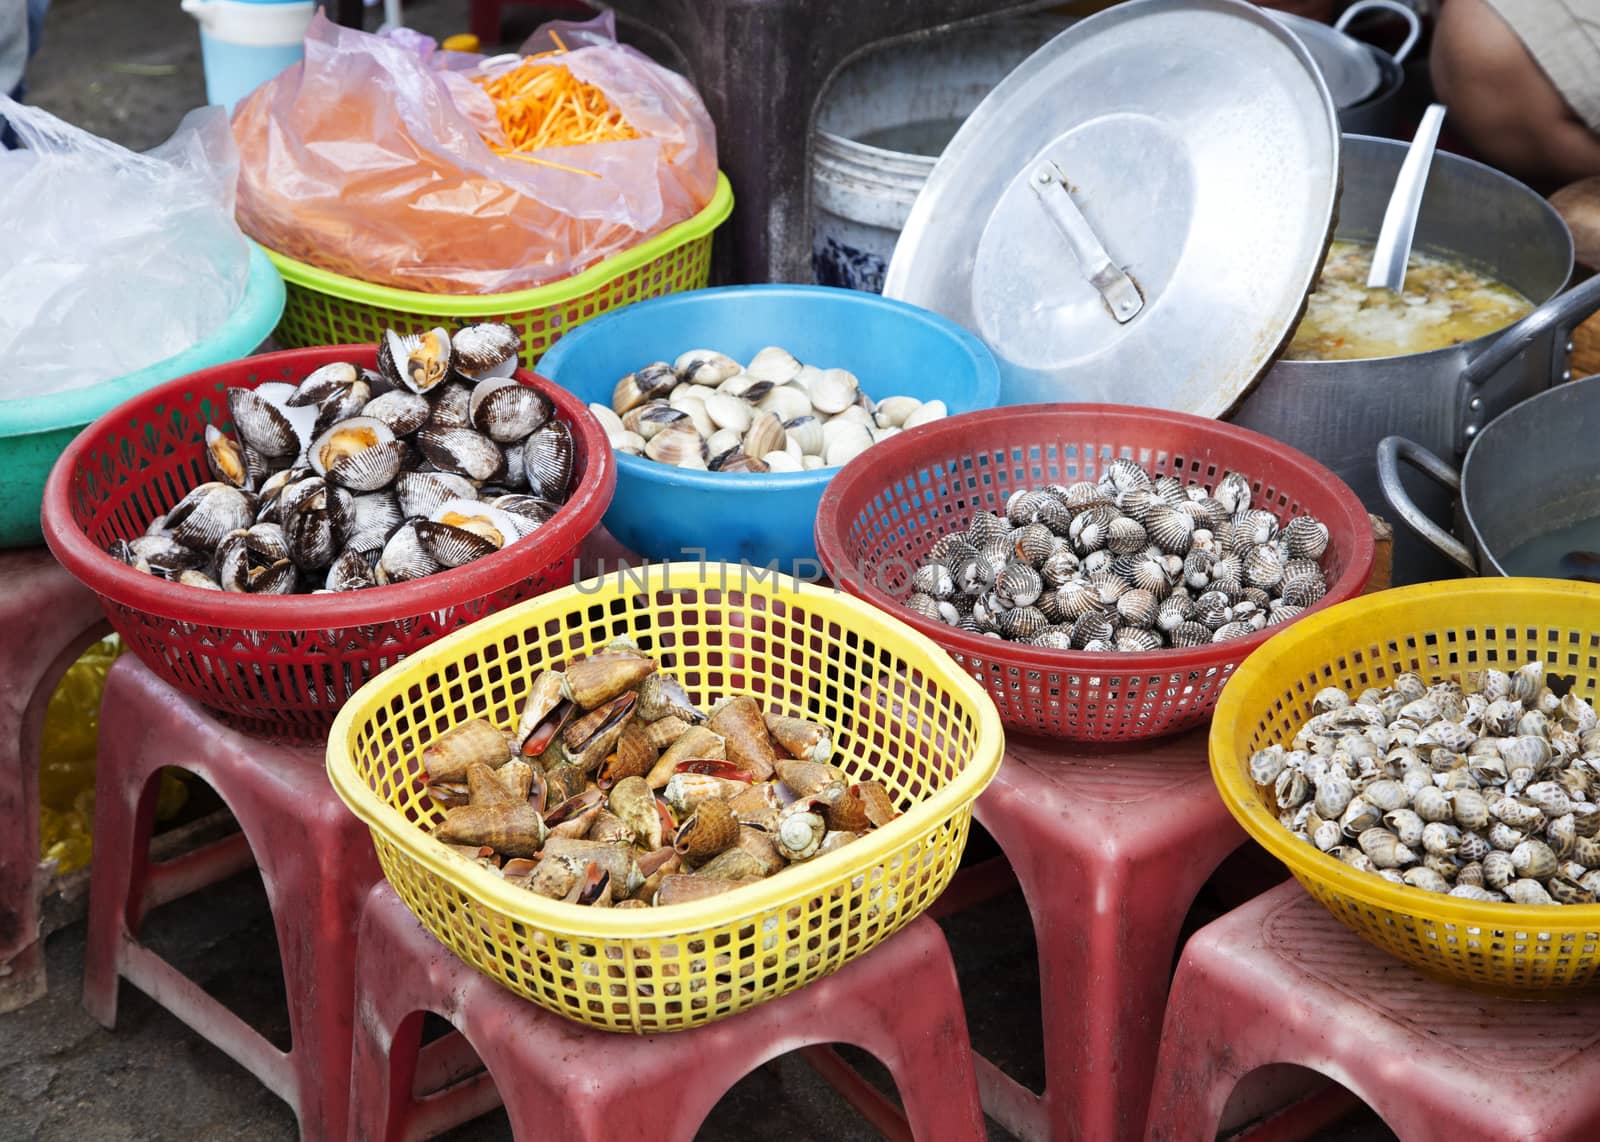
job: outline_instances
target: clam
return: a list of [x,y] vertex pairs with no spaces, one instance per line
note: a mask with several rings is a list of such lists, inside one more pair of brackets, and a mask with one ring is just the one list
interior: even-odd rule
[[680,355],[673,363],[673,369],[679,380],[688,383],[714,386],[742,372],[739,364],[724,354],[708,349],[692,349]]
[[324,583],[324,589],[335,592],[361,589],[376,585],[374,553],[360,551],[353,548],[347,548],[329,566]]
[[269,386],[263,385],[256,389],[230,388],[227,394],[230,415],[235,429],[245,444],[264,456],[271,458],[296,456],[304,447],[306,434],[315,422],[315,409],[299,409],[294,412],[310,415],[294,415],[285,401],[292,392],[274,399],[275,393],[262,393]]
[[810,379],[807,389],[811,404],[820,413],[830,416],[844,411],[855,404],[860,394],[860,385],[855,375],[843,369],[831,368],[822,371]]
[[451,339],[444,329],[436,328],[421,334],[405,335],[389,330],[380,342],[377,359],[379,373],[394,385],[402,386],[419,395],[425,395],[451,377],[454,361]]
[[215,426],[207,425],[205,431],[206,462],[209,471],[215,480],[246,491],[254,490],[264,470],[264,459],[243,445],[231,435],[220,431]]
[[779,386],[793,381],[801,374],[802,364],[786,350],[776,346],[769,346],[759,351],[751,360],[744,371],[751,376]]
[[827,467],[837,467],[848,463],[872,445],[873,441],[868,429],[853,422],[830,423],[824,426],[824,459]]
[[362,416],[340,421],[327,429],[313,442],[308,452],[308,460],[313,471],[355,492],[371,492],[389,485],[400,472],[402,447],[387,424],[376,418]]
[[[679,427],[670,428],[658,433],[645,444],[644,454],[650,459],[673,466],[685,466],[685,462],[691,460],[703,463],[706,459],[705,444],[699,433],[690,424]],[[730,457],[738,453],[727,453]]]
[[468,380],[483,380],[488,378],[509,377],[516,369],[522,341],[516,330],[506,323],[484,322],[459,329],[450,343],[454,353],[454,366],[457,373]]
[[798,417],[812,415],[815,411],[806,393],[795,386],[784,385],[773,389],[757,403],[757,410],[770,413],[785,423]]
[[627,374],[618,381],[613,391],[612,408],[620,416],[651,400],[663,397],[677,384],[677,377],[671,366],[664,362],[655,362],[633,373]]
[[470,499],[475,497],[476,489],[469,479],[452,473],[442,472],[409,472],[400,474],[395,485],[397,502],[404,517],[410,519],[429,516],[439,506],[453,499]]
[[515,541],[519,533],[519,527],[510,513],[475,500],[458,499],[447,501],[433,510],[426,520],[417,520],[413,525],[420,545],[443,568],[457,567],[492,553]]
[[394,532],[386,543],[379,557],[375,577],[380,585],[412,581],[440,570],[441,565],[423,544],[416,530],[418,521],[409,521]]
[[213,551],[226,534],[249,526],[254,522],[257,500],[249,493],[225,483],[218,481],[199,485],[183,497],[165,516],[164,529],[171,540],[181,545],[203,551]]
[[416,442],[429,461],[442,471],[456,474],[479,483],[486,482],[502,472],[505,465],[505,458],[499,447],[489,437],[465,427],[442,427],[431,424],[415,433]]
[[505,444],[521,441],[548,423],[555,412],[552,403],[540,391],[508,378],[492,378],[478,382],[469,399],[469,416],[472,427],[498,443]]
[[570,428],[564,422],[552,419],[529,436],[523,444],[524,460],[529,486],[533,494],[549,500],[565,500],[571,487],[575,461],[575,447]]
[[780,418],[772,412],[760,412],[752,420],[743,437],[743,451],[751,456],[762,456],[769,452],[782,449],[786,441],[786,431]]
[[351,362],[332,362],[316,369],[300,381],[292,395],[287,398],[286,404],[291,407],[318,406],[348,391],[359,383],[363,383],[361,370]]

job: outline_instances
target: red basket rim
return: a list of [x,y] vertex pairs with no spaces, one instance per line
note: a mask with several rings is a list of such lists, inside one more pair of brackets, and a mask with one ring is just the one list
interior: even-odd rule
[[1220,662],[1243,658],[1278,632],[1282,624],[1227,642],[1141,652],[1096,652],[1052,650],[975,634],[919,615],[856,571],[846,550],[849,519],[844,518],[843,501],[883,489],[882,470],[906,471],[928,442],[965,435],[979,425],[1017,425],[1019,440],[1030,437],[1041,420],[1070,416],[1079,420],[1109,413],[1194,430],[1216,441],[1237,441],[1273,452],[1308,483],[1328,489],[1342,510],[1340,520],[1323,519],[1334,535],[1342,534],[1335,522],[1354,537],[1343,572],[1322,597],[1296,619],[1359,595],[1370,576],[1376,550],[1368,513],[1353,491],[1333,472],[1300,451],[1260,433],[1215,420],[1167,410],[1111,404],[1062,402],[1000,407],[942,419],[899,434],[874,446],[841,469],[826,489],[819,505],[815,533],[819,558],[832,581],[894,615],[950,650],[983,661],[1006,661],[1042,671],[1093,674],[1139,674],[1214,667]]
[[47,545],[62,565],[95,593],[112,601],[162,618],[210,626],[267,631],[297,631],[377,624],[448,608],[501,591],[550,563],[552,554],[573,551],[599,523],[615,491],[616,468],[609,442],[601,425],[577,397],[543,377],[520,368],[515,376],[551,399],[560,418],[572,429],[584,460],[584,480],[560,511],[532,535],[497,554],[411,582],[322,595],[259,596],[198,590],[133,570],[101,550],[73,519],[70,494],[73,474],[116,422],[143,418],[149,406],[194,389],[228,381],[242,370],[269,370],[286,366],[305,375],[324,363],[345,360],[374,364],[376,349],[370,345],[349,344],[276,351],[206,368],[155,387],[114,407],[77,435],[53,466],[45,488],[41,521]]

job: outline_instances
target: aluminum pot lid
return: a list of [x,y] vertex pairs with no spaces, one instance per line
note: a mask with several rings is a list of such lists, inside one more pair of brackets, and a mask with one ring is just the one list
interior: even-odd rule
[[1331,232],[1339,168],[1336,110],[1308,52],[1282,25],[1241,0],[1130,0],[1069,27],[1013,71],[970,116],[940,158],[910,213],[886,276],[884,293],[944,314],[982,336],[1001,362],[1003,402],[1084,401],[1156,406],[1203,416],[1222,416],[1243,397],[1293,331]]
[[1343,109],[1357,105],[1374,94],[1382,83],[1382,72],[1372,48],[1335,28],[1317,21],[1284,12],[1273,11],[1271,15],[1290,29],[1304,44],[1317,66],[1337,107]]

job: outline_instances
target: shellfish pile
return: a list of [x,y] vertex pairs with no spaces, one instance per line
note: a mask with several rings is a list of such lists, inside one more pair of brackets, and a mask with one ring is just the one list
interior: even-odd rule
[[574,454],[572,433],[543,394],[512,379],[521,343],[511,326],[492,323],[407,335],[387,331],[373,372],[344,361],[323,365],[295,385],[275,382],[226,390],[234,432],[205,429],[205,462],[213,479],[194,488],[141,537],[111,543],[110,555],[142,571],[196,588],[265,595],[334,592],[409,581],[486,556],[534,532],[554,515],[570,494]]
[[855,375],[843,369],[805,365],[781,347],[770,346],[759,351],[746,366],[714,350],[696,349],[683,353],[672,364],[657,361],[623,377],[615,386],[611,407],[591,403],[615,450],[683,468],[745,473],[796,472],[844,465],[876,442],[947,415],[945,403],[895,395],[876,402],[863,392]]
[[1296,837],[1360,870],[1400,885],[1472,900],[1534,905],[1595,903],[1600,887],[1600,719],[1590,703],[1569,692],[1559,695],[1547,685],[1543,664],[1533,660],[1510,673],[1485,669],[1475,690],[1450,680],[1428,685],[1415,673],[1400,674],[1388,688],[1364,690],[1353,698],[1338,687],[1323,689],[1313,697],[1313,713],[1288,744],[1270,745],[1251,756],[1250,772],[1264,799]]
[[941,536],[912,575],[906,605],[917,614],[975,633],[1052,649],[1097,652],[1139,652],[1201,645],[1241,637],[1293,618],[1327,593],[1322,561],[1330,540],[1327,527],[1312,516],[1297,516],[1282,524],[1272,512],[1252,505],[1251,485],[1244,476],[1230,471],[1211,489],[1150,473],[1130,458],[1109,460],[1099,481],[1016,490],[1007,500],[1004,515],[979,510],[969,520],[967,530]]
[[877,781],[853,782],[831,763],[834,737],[824,725],[762,707],[750,696],[730,696],[704,712],[695,706],[682,686],[628,640],[616,640],[597,654],[535,677],[515,731],[507,733],[482,718],[463,722],[429,744],[421,755],[429,792],[445,813],[433,836],[509,881],[546,897],[596,907],[635,908],[696,900],[742,887],[846,844],[898,815],[890,791]]

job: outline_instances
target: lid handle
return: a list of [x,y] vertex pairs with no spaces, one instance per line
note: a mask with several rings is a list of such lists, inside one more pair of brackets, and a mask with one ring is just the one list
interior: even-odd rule
[[1064,174],[1053,161],[1045,160],[1036,167],[1029,184],[1044,210],[1068,244],[1084,277],[1100,294],[1114,318],[1123,325],[1142,311],[1144,300],[1136,285],[1128,274],[1114,263],[1086,217],[1073,200]]

